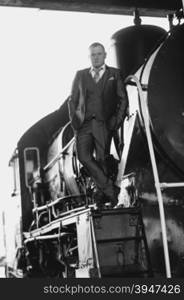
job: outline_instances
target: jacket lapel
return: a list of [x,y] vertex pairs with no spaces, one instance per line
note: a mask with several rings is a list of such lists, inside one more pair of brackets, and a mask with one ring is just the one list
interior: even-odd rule
[[84,99],[86,98],[86,90],[87,92],[86,88],[85,79],[88,75],[89,77],[89,74],[90,68],[87,69],[86,68],[82,75],[81,82],[81,86]]
[[106,69],[104,75],[103,73],[102,81],[103,79],[102,87],[103,95],[104,93],[104,92],[107,80],[108,80],[110,74],[110,70],[108,66],[106,64]]
[[90,69],[86,69],[86,70],[82,72],[81,77],[79,81],[79,100],[78,107],[79,117],[81,120],[81,122],[83,122],[85,114],[85,107],[86,91],[87,93],[85,81],[86,75],[87,77]]

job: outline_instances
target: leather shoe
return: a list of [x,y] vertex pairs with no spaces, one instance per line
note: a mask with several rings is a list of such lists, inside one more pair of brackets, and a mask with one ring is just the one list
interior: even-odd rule
[[118,201],[118,196],[120,192],[120,188],[118,186],[114,186],[113,192],[112,195],[108,195],[107,197],[110,202],[112,207],[115,207],[117,205]]
[[94,202],[96,203],[97,209],[101,209],[103,208],[106,201],[105,200],[105,196],[103,192],[99,190],[97,190],[93,195]]

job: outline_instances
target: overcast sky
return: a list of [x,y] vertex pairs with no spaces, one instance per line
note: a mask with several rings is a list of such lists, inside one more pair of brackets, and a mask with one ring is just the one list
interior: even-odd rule
[[[88,47],[93,41],[98,41],[104,44],[108,52],[110,44],[110,38],[114,32],[122,28],[133,24],[133,17],[82,13],[77,13],[57,11],[51,11],[32,9],[0,7],[0,95],[1,107],[0,130],[1,144],[0,151],[0,160],[1,170],[0,174],[1,190],[0,205],[1,209],[5,208],[9,210],[13,207],[10,197],[12,189],[11,173],[8,167],[8,162],[19,139],[26,130],[37,121],[49,113],[57,109],[69,94],[72,80],[77,69],[85,68],[89,66],[88,53]],[[144,24],[152,24],[160,26],[168,30],[168,23],[166,19],[152,18],[142,18]],[[0,237],[0,250],[2,241]]]

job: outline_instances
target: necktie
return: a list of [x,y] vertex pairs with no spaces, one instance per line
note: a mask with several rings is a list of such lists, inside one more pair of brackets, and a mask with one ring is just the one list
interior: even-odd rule
[[96,83],[99,81],[100,77],[100,70],[102,69],[97,69],[99,70],[95,70],[94,79]]

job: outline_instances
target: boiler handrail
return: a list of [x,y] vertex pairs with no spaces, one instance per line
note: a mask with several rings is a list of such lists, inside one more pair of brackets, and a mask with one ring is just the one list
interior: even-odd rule
[[136,84],[140,98],[140,103],[145,129],[148,145],[151,161],[154,178],[155,182],[155,186],[158,199],[161,225],[162,237],[163,242],[164,254],[166,272],[166,276],[167,278],[171,278],[170,260],[169,255],[166,227],[165,215],[164,211],[163,200],[160,185],[159,176],[156,161],[154,150],[151,133],[150,126],[150,122],[148,108],[146,104],[141,84],[138,78],[134,75],[131,75],[127,77],[126,82],[128,82],[128,80],[133,80]]

